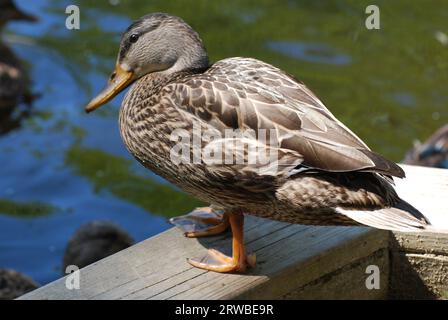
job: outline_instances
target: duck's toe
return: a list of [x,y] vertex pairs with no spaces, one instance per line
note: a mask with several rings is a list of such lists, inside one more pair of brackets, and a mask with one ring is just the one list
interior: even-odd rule
[[256,263],[256,258],[255,253],[248,255],[249,256],[243,255],[230,257],[224,254],[219,251],[214,249],[210,249],[204,257],[200,258],[196,258],[188,259],[188,262],[195,267],[211,271],[219,272],[223,273],[236,272],[245,272],[247,268],[251,268],[255,267]]
[[181,229],[187,237],[196,237],[211,236],[225,232],[229,227],[229,220],[226,214],[221,211],[214,210],[210,207],[200,207],[185,215],[172,218],[168,221],[174,225]]

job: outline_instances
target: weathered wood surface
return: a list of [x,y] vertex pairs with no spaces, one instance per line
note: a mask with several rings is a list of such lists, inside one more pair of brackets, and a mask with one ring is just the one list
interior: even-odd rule
[[258,259],[258,266],[247,275],[231,274],[220,274],[193,268],[186,262],[186,258],[198,256],[205,253],[207,247],[230,245],[229,235],[201,240],[187,239],[175,228],[140,243],[81,270],[80,290],[67,290],[64,278],[24,296],[25,299],[220,299],[243,298],[281,298],[326,274],[333,272],[359,260],[367,258],[376,251],[386,248],[388,240],[386,232],[361,227],[355,228],[311,227],[279,223],[260,219],[251,218],[247,220],[246,239],[249,251],[255,251]]
[[[230,236],[227,234],[211,238],[187,239],[176,229],[169,230],[89,266],[81,270],[81,285],[79,290],[68,290],[65,285],[65,277],[21,297],[21,299],[232,299],[236,298],[247,299],[342,298],[353,298],[376,299],[386,298],[388,293],[390,232],[361,227],[319,227],[292,225],[249,217],[246,224],[246,241],[249,251],[256,251],[258,263],[256,268],[246,275],[234,274],[220,274],[193,268],[186,262],[186,258],[203,255],[208,247],[230,248]],[[408,176],[405,182],[396,182],[399,194],[444,228],[448,229],[447,213],[448,170],[404,166]],[[381,271],[381,290],[368,290],[365,285],[366,267],[372,264],[378,265]]]

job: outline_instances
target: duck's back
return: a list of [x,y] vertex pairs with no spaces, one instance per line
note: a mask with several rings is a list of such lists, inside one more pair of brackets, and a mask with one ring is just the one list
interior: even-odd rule
[[[293,154],[301,159],[302,169],[315,169],[333,172],[370,171],[392,176],[403,177],[405,172],[394,163],[371,151],[361,139],[335,118],[319,99],[302,83],[276,67],[255,59],[247,58],[229,58],[216,63],[204,73],[187,77],[180,83],[174,83],[170,91],[176,98],[172,99],[175,106],[188,112],[223,133],[227,129],[254,130],[257,137],[260,130],[270,130],[276,137],[274,142],[279,149],[289,155]],[[286,166],[288,170],[292,166]]]
[[[286,73],[266,63],[251,58],[230,58],[215,63],[206,72],[186,77],[170,85],[168,91],[174,99],[170,99],[173,106],[209,127],[222,133],[226,130],[274,130],[277,138],[277,145],[264,141],[264,147],[277,149],[280,159],[275,160],[275,165],[267,164],[268,169],[242,164],[231,164],[204,166],[201,173],[203,180],[200,193],[209,193],[209,198],[204,200],[224,206],[230,204],[245,207],[248,212],[263,217],[290,222],[312,224],[340,224],[347,225],[359,222],[387,228],[384,220],[393,220],[398,211],[403,217],[403,225],[419,229],[425,222],[425,217],[417,211],[408,214],[400,209],[382,212],[381,209],[403,204],[390,183],[390,176],[404,177],[404,172],[398,165],[373,152],[352,132],[332,115],[319,99],[302,83]],[[367,210],[374,215],[358,219],[360,210]],[[242,150],[233,151],[233,159]],[[225,146],[228,141],[225,137],[221,142]]]

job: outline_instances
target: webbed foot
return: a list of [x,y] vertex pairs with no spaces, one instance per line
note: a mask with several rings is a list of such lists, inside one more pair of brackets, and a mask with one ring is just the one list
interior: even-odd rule
[[219,210],[215,210],[210,207],[200,207],[185,215],[172,218],[169,221],[183,231],[186,237],[200,237],[216,235],[225,232],[229,226],[229,220],[228,215]]
[[232,258],[214,249],[210,249],[207,254],[202,258],[198,258],[188,259],[188,262],[195,267],[212,271],[225,273],[228,272],[245,272],[249,268],[255,267],[256,263],[256,258],[255,254],[247,255],[245,249],[243,233],[244,223],[244,217],[242,213],[235,214],[228,214],[228,219],[233,232],[232,247]]

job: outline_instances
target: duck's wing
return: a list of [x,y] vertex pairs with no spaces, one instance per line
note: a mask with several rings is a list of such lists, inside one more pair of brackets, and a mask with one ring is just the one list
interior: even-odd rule
[[180,109],[192,114],[222,132],[226,129],[253,129],[259,139],[259,129],[264,129],[264,135],[275,136],[274,143],[270,140],[264,144],[288,154],[290,161],[291,155],[296,155],[296,166],[286,165],[283,173],[290,175],[301,170],[314,169],[334,172],[357,171],[370,171],[393,176],[404,177],[404,171],[396,164],[371,151],[361,139],[335,118],[317,97],[304,85],[282,71],[270,65],[254,59],[240,58],[230,58],[218,62],[203,74],[193,76],[180,83],[175,83],[170,90],[175,96],[173,103]]

